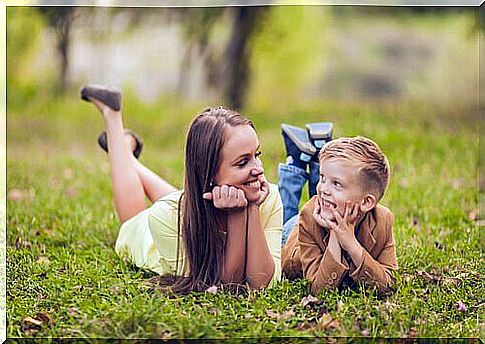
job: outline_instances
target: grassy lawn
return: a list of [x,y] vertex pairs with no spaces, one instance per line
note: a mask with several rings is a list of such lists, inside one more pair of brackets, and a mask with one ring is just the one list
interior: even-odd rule
[[[170,298],[148,288],[146,282],[152,274],[135,268],[119,260],[114,251],[114,244],[119,226],[113,208],[107,158],[97,146],[96,139],[102,128],[102,119],[89,104],[77,100],[77,94],[71,94],[64,99],[52,100],[33,99],[28,102],[10,102],[7,117],[7,313],[7,337],[157,337],[168,338],[191,337],[345,336],[398,337],[484,337],[484,260],[478,222],[478,118],[468,111],[436,110],[424,105],[362,104],[320,103],[275,113],[245,112],[256,124],[263,150],[262,157],[268,178],[277,183],[276,164],[284,159],[284,148],[279,132],[280,122],[302,125],[308,122],[325,120],[334,121],[337,136],[365,135],[377,141],[389,158],[393,172],[389,189],[382,202],[394,211],[399,272],[396,292],[382,299],[373,291],[328,291],[321,294],[318,301],[304,305],[301,300],[308,295],[306,282],[284,282],[268,290],[232,295],[228,292],[206,293]],[[179,188],[182,184],[184,138],[189,122],[201,105],[186,106],[171,100],[147,106],[128,96],[125,100],[125,124],[145,138],[145,150],[140,160]]]

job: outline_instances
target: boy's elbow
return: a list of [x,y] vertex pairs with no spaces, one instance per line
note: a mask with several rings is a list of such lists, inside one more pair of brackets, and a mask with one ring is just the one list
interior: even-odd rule
[[332,290],[337,289],[338,286],[337,285],[321,283],[316,283],[315,281],[310,284],[310,292],[312,296],[316,296],[321,292],[324,290]]

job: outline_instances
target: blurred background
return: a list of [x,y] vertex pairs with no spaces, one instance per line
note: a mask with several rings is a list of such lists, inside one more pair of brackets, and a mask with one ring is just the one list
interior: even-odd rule
[[[309,6],[264,6],[260,7],[164,8],[106,7],[7,7],[7,152],[11,163],[8,167],[19,166],[19,174],[26,174],[29,168],[18,165],[19,161],[52,161],[53,157],[92,160],[91,154],[97,154],[93,164],[109,170],[104,154],[96,148],[96,138],[103,128],[101,119],[92,106],[79,100],[79,89],[86,83],[108,84],[123,90],[125,125],[137,131],[148,143],[143,158],[146,163],[180,188],[185,133],[193,116],[207,105],[225,105],[239,110],[255,122],[264,152],[263,160],[271,180],[277,181],[276,165],[286,157],[279,130],[281,122],[302,126],[309,122],[332,121],[335,125],[335,136],[366,135],[380,143],[394,165],[398,165],[406,155],[409,168],[421,169],[413,158],[420,150],[424,163],[435,176],[440,167],[432,165],[428,157],[435,154],[440,166],[454,154],[461,154],[454,139],[461,135],[478,147],[479,37],[480,18],[477,7]],[[443,134],[456,150],[440,158],[431,147],[435,136]],[[414,174],[403,171],[403,178],[411,179]],[[476,185],[478,178],[470,182]]]
[[182,100],[205,104],[222,102],[231,107],[277,111],[304,102],[326,99],[337,99],[347,101],[374,101],[379,100],[424,101],[445,107],[476,105],[478,100],[478,10],[474,8],[331,6],[272,6],[262,7],[174,8],[41,7],[7,7],[8,90],[8,104],[25,102],[34,96],[66,95],[88,82],[108,84],[130,91],[144,102],[152,103],[165,96],[175,96]]

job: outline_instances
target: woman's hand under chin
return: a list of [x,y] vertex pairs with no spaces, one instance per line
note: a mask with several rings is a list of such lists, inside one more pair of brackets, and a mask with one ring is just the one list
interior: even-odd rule
[[249,204],[253,204],[259,207],[266,199],[268,196],[270,192],[269,184],[264,174],[261,174],[258,178],[261,185],[260,190],[259,197],[256,201],[252,202]]
[[233,186],[225,185],[220,186],[215,186],[212,190],[212,192],[207,192],[203,194],[203,199],[212,201],[215,207],[222,210],[229,211],[234,211],[246,209],[248,202],[245,196],[244,191]]

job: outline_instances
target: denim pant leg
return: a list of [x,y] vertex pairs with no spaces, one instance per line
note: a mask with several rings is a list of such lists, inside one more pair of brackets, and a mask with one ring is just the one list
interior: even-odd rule
[[280,163],[278,167],[278,175],[279,177],[278,186],[283,205],[283,223],[286,223],[289,219],[298,214],[298,208],[301,197],[302,189],[308,178],[308,173],[302,169],[294,166]]
[[319,174],[320,176],[319,170],[320,166],[319,163],[310,160],[309,165],[309,172],[310,170],[309,177],[309,194],[310,198],[314,196],[316,193],[316,187],[319,181]]
[[283,247],[287,240],[296,223],[298,223],[299,215],[300,214],[296,214],[283,224],[282,235],[282,241],[281,246]]

